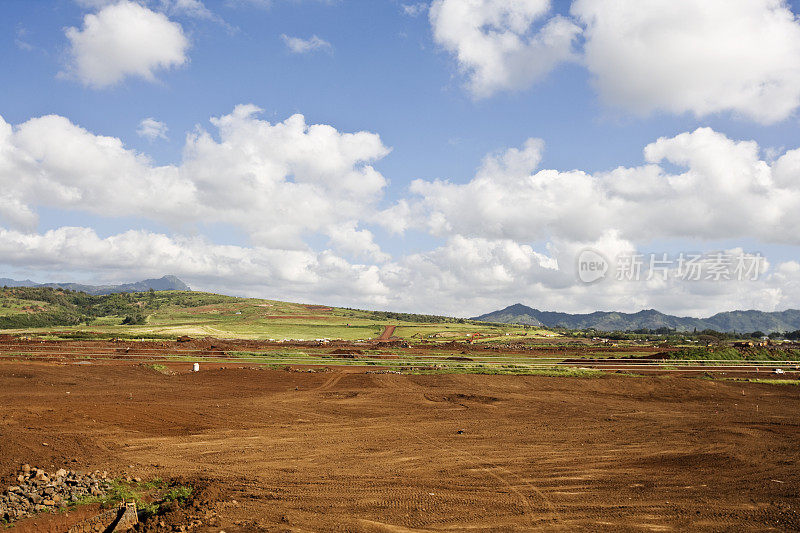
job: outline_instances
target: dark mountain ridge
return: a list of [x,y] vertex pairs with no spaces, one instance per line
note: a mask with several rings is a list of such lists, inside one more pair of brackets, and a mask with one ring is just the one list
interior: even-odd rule
[[73,283],[37,283],[30,280],[25,280],[21,281],[8,278],[0,278],[0,286],[15,287],[47,287],[72,290],[86,293],[94,295],[105,295],[126,292],[145,292],[150,290],[159,291],[175,290],[186,291],[192,290],[185,283],[175,276],[171,275],[166,275],[161,278],[153,279],[148,279],[136,282],[116,285],[93,285]]
[[653,309],[643,310],[636,313],[609,312],[599,311],[581,314],[541,311],[522,304],[514,304],[504,309],[478,316],[472,319],[490,322],[510,323],[549,327],[561,327],[569,329],[588,329],[592,328],[603,331],[631,331],[641,329],[656,329],[665,327],[679,331],[687,331],[711,329],[723,332],[784,331],[794,331],[800,329],[800,310],[791,309],[777,312],[768,312],[752,310],[721,312],[707,318],[683,317],[665,314]]

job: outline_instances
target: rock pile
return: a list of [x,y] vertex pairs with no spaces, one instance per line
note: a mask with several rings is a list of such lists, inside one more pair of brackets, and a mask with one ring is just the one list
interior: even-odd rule
[[10,486],[0,496],[0,519],[9,522],[21,519],[37,513],[66,507],[71,503],[90,497],[103,497],[111,487],[106,471],[82,474],[71,470],[61,469],[50,475],[45,470],[32,467],[26,464],[21,467],[16,480],[17,484]]

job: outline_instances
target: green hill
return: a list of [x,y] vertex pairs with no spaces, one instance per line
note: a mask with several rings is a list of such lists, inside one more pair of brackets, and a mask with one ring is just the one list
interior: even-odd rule
[[167,307],[194,307],[227,301],[234,298],[224,296],[190,292],[153,292],[115,293],[107,295],[94,295],[68,289],[54,288],[47,286],[38,285],[33,287],[17,287],[0,289],[0,329],[20,329],[59,326],[75,326],[83,323],[89,324],[111,320],[118,320],[127,324],[144,324],[147,316]]
[[517,326],[491,325],[460,318],[392,312],[370,311],[260,299],[235,297],[192,291],[152,291],[95,295],[65,289],[36,286],[0,289],[0,331],[15,333],[50,333],[57,330],[60,336],[160,338],[174,338],[181,335],[204,337],[267,339],[335,339],[354,340],[377,338],[387,325],[396,325],[395,338],[425,340],[435,342],[462,341],[476,333],[482,334],[481,342],[494,338],[513,339],[513,335],[529,336],[536,333]]

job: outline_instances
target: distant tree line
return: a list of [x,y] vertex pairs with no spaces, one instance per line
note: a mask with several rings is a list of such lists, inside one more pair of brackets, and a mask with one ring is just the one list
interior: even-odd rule
[[564,334],[575,337],[600,337],[612,340],[639,340],[656,338],[668,341],[675,341],[689,338],[702,342],[718,342],[730,340],[760,339],[764,337],[775,339],[800,340],[800,330],[786,333],[782,332],[772,332],[768,334],[761,331],[757,331],[745,333],[735,332],[722,332],[711,329],[688,331],[678,331],[672,328],[662,327],[654,329],[642,328],[631,330],[625,330],[605,331],[592,328],[581,330],[559,330]]
[[800,340],[800,330],[794,330],[796,331],[785,333],[783,337],[789,340]]
[[[481,322],[463,318],[449,317],[445,316],[395,312],[385,311],[367,311],[371,318],[375,320],[411,322],[426,323],[443,323],[466,324],[480,324]],[[351,311],[358,311],[351,308],[344,308]]]

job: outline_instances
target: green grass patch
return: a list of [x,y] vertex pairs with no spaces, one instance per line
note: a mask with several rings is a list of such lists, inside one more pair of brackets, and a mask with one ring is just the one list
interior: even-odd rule
[[140,488],[147,490],[151,490],[160,489],[167,485],[160,477],[156,477],[149,481],[139,484]]
[[171,372],[167,366],[161,364],[156,363],[152,364],[144,365],[151,369],[162,374],[171,374]]
[[162,496],[162,500],[166,502],[174,501],[181,504],[186,503],[190,497],[192,493],[192,487],[188,486],[182,485],[171,488]]
[[796,386],[800,386],[800,379],[748,379],[747,382],[756,383],[761,383],[773,385],[781,385]]

